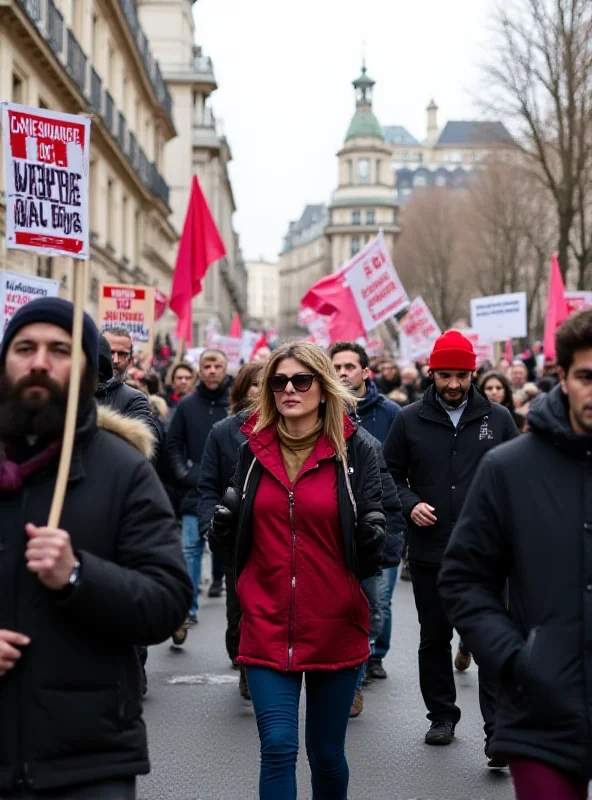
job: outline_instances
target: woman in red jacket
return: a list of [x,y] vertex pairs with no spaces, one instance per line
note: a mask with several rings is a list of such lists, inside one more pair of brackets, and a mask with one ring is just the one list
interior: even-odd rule
[[349,774],[344,748],[347,725],[359,667],[368,657],[369,608],[358,581],[378,572],[385,535],[380,469],[369,436],[352,422],[346,413],[353,399],[339,382],[328,358],[318,347],[305,341],[285,345],[273,353],[265,370],[257,412],[242,426],[249,440],[242,446],[234,481],[214,515],[210,535],[211,545],[234,564],[242,615],[238,663],[245,665],[261,741],[260,799],[296,799],[296,764],[298,749],[298,706],[303,676],[306,675],[306,743],[315,800],[346,800]]

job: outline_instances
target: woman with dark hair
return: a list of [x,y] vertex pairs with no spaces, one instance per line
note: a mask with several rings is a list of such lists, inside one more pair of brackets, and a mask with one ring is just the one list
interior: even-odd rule
[[261,743],[261,766],[259,790],[261,800],[295,800],[297,795],[298,711],[302,682],[306,680],[306,745],[311,771],[313,796],[319,799],[346,800],[349,772],[344,750],[347,727],[360,666],[369,658],[370,608],[359,582],[378,573],[386,534],[380,470],[371,437],[351,420],[347,412],[357,401],[340,382],[327,355],[313,343],[298,340],[274,350],[265,368],[256,412],[242,428],[249,440],[241,448],[232,484],[215,512],[209,534],[212,547],[234,565],[242,613],[238,663],[246,667]]
[[496,402],[506,407],[510,412],[520,432],[524,431],[526,420],[524,416],[516,412],[514,404],[512,389],[509,380],[503,373],[496,371],[489,371],[482,376],[479,382],[479,388],[487,397],[492,402]]
[[[264,366],[264,362],[251,362],[243,365],[237,373],[230,392],[230,416],[214,425],[207,439],[202,459],[198,487],[198,510],[199,530],[205,533],[208,529],[216,506],[220,501],[233,476],[238,458],[238,449],[247,437],[240,429],[248,417],[249,411],[253,407],[259,393],[261,376]],[[241,612],[235,589],[235,579],[231,569],[225,568],[227,624],[226,646],[229,657],[234,665],[238,656],[239,628]],[[249,699],[244,667],[242,668],[239,689],[241,694],[245,699]]]

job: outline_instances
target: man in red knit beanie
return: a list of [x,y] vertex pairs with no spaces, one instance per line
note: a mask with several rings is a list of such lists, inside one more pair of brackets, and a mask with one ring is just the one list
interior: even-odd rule
[[[461,713],[456,703],[451,644],[453,629],[446,617],[437,589],[437,580],[443,554],[480,460],[495,445],[519,435],[509,411],[499,404],[490,402],[473,384],[476,358],[471,342],[460,331],[450,330],[436,340],[429,362],[430,376],[434,382],[422,399],[402,409],[396,419],[384,444],[384,453],[387,465],[395,481],[409,529],[409,563],[420,627],[419,668],[420,686],[431,724],[425,738],[427,745],[446,745],[452,742]],[[480,674],[480,703],[485,722],[486,755],[495,717],[495,693],[486,676]],[[489,759],[490,767],[504,766],[494,759]]]

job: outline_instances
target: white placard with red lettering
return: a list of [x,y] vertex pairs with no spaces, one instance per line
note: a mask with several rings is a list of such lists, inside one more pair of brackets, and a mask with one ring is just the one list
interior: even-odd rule
[[226,355],[228,360],[228,366],[229,370],[234,371],[238,370],[241,365],[243,342],[242,338],[218,335],[213,337],[209,346],[211,346],[223,351]]
[[33,300],[45,297],[59,297],[60,281],[43,278],[35,276],[6,271],[0,273],[0,341],[9,322],[18,310],[29,302]]
[[401,336],[401,349],[406,361],[417,361],[430,355],[435,341],[441,334],[441,330],[427,305],[422,297],[417,297],[413,301],[406,314],[399,322],[399,332]]
[[486,338],[476,330],[469,328],[464,328],[459,331],[472,342],[477,359],[477,367],[486,362],[490,362],[494,366],[495,358],[495,346],[493,341]]
[[592,308],[592,291],[585,291],[565,291],[565,295],[568,311],[570,315],[576,312]]
[[308,329],[310,334],[309,340],[316,344],[323,349],[327,349],[331,343],[331,339],[329,329],[330,320],[331,318],[320,314],[308,307],[304,307],[299,310],[299,324]]
[[88,259],[90,254],[88,205],[90,126],[90,118],[10,103],[2,103],[3,153],[6,187],[6,248],[26,250],[48,255],[62,255],[80,259]]
[[378,235],[372,240],[355,256],[343,268],[347,275],[347,281],[357,306],[364,328],[368,332],[375,330],[377,326],[401,312],[409,303],[409,298],[391,261],[382,230]]

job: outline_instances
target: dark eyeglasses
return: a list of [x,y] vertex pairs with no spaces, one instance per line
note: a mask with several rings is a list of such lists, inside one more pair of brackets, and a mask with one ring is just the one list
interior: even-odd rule
[[277,374],[268,378],[268,383],[273,393],[279,393],[284,392],[289,382],[293,387],[297,392],[304,393],[309,391],[316,376],[309,373],[299,373],[289,377],[282,374]]

